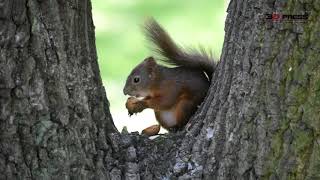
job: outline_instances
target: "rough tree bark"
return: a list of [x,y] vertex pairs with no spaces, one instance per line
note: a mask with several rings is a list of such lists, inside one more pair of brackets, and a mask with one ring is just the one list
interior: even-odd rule
[[103,158],[110,150],[106,137],[106,133],[111,133],[116,131],[111,118],[105,93],[101,80],[97,61],[95,45],[94,28],[91,15],[91,5],[89,1],[67,1],[5,0],[0,2],[0,107],[1,111],[0,122],[0,179],[92,179],[103,178],[107,173],[103,164]]
[[[320,1],[314,0],[265,1],[261,0],[248,1],[234,0],[230,2],[225,29],[225,40],[221,57],[206,99],[184,131],[161,136],[153,140],[135,133],[118,133],[112,122],[104,89],[101,82],[95,49],[94,30],[91,15],[91,6],[89,1],[65,1],[5,0],[0,2],[0,129],[0,179],[211,179],[320,179],[320,61],[318,55],[320,51]],[[265,19],[265,13],[279,12],[286,14],[310,14],[306,22],[273,22]]]

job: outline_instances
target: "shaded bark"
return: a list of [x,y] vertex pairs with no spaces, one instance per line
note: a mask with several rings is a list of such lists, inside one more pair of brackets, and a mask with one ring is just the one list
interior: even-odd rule
[[0,32],[1,36],[0,43],[0,107],[1,111],[0,122],[0,179],[94,179],[98,177],[106,177],[107,173],[103,164],[103,158],[111,149],[106,139],[106,133],[116,132],[109,111],[104,89],[101,80],[98,66],[95,46],[94,29],[91,14],[91,6],[89,1],[64,1],[6,0],[0,2]]
[[[194,168],[201,167],[198,173],[202,179],[315,179],[319,178],[320,153],[319,134],[320,112],[319,114],[320,100],[319,86],[320,78],[320,60],[316,57],[320,49],[319,37],[320,31],[318,2],[286,2],[271,1],[267,2],[261,1],[232,1],[228,8],[228,16],[226,20],[226,31],[224,47],[220,62],[207,99],[199,113],[199,117],[204,117],[198,129],[194,128],[188,133],[182,143],[182,147],[189,147],[189,151],[183,153],[191,156],[187,162],[197,164]],[[264,13],[280,12],[284,14],[302,14],[309,13],[309,19],[305,22],[274,22],[266,20]],[[189,169],[184,177],[195,177]],[[204,140],[212,134],[212,138]]]
[[[2,35],[0,41],[0,88],[1,128],[0,139],[0,179],[178,179],[320,179],[320,61],[318,55],[320,51],[320,1],[230,1],[225,29],[225,40],[222,54],[206,99],[185,129],[180,132],[164,135],[152,140],[134,133],[118,133],[113,124],[101,80],[97,63],[90,3],[86,1],[30,1],[17,0],[0,3],[0,31]],[[310,14],[306,22],[274,22],[266,19],[265,13],[279,12],[285,14]]]

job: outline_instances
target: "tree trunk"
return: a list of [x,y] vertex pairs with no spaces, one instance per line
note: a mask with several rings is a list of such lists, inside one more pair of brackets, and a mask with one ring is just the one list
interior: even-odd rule
[[[318,55],[320,51],[320,1],[252,1],[234,0],[230,2],[225,29],[226,33],[221,59],[215,72],[207,98],[183,131],[161,136],[152,140],[134,133],[118,133],[113,124],[103,86],[100,77],[96,54],[90,2],[84,1],[63,1],[5,0],[0,3],[0,108],[1,112],[0,121],[0,179],[169,179],[320,179],[320,63]],[[264,15],[279,12],[285,14],[309,14],[308,20],[301,22],[273,22]]]
[[100,76],[97,60],[95,45],[94,28],[91,15],[91,5],[89,1],[65,1],[5,0],[0,2],[0,32],[1,36],[0,43],[1,48],[0,55],[0,106],[1,110],[0,123],[1,132],[0,153],[0,179],[96,179],[106,177],[107,173],[103,164],[103,158],[112,150],[106,139],[106,133],[116,132],[109,112],[107,100]]

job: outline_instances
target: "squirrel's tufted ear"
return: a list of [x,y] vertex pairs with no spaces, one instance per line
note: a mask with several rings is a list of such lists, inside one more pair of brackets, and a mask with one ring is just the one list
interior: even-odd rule
[[151,56],[149,57],[148,57],[143,61],[148,65],[156,65],[156,63],[155,59]]
[[156,66],[157,64],[155,60],[152,56],[149,57],[144,60],[144,62],[148,69],[150,69],[152,72],[153,70]]
[[149,73],[150,77],[150,78],[154,78],[155,75],[157,70],[157,64],[155,60],[152,56],[149,57],[144,60],[144,64],[145,63]]

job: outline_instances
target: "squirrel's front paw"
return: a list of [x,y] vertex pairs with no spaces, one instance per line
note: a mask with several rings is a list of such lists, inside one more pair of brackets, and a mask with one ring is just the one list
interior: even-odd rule
[[129,97],[127,100],[126,105],[126,107],[130,116],[135,113],[137,113],[142,112],[145,108],[145,103],[142,101],[138,99],[133,97]]

